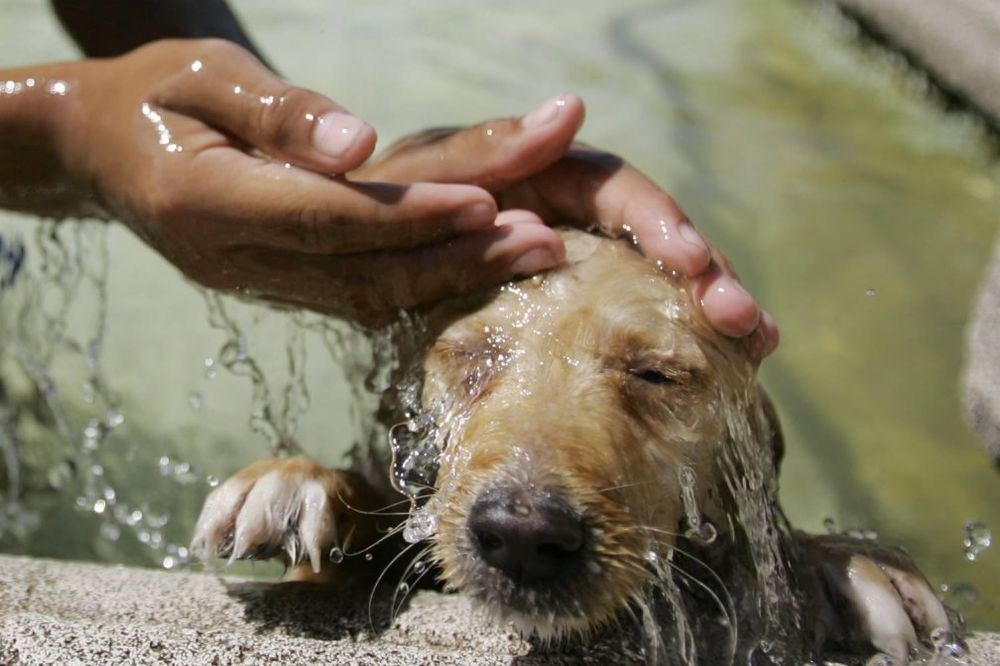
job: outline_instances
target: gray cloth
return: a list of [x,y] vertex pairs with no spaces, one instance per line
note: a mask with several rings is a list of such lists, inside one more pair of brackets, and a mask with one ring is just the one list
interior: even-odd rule
[[970,425],[996,461],[1000,466],[1000,241],[998,241],[991,265],[983,282],[968,328],[963,387],[967,414]]
[[[621,641],[610,640],[594,645],[546,649],[530,644],[479,616],[463,596],[418,592],[393,626],[374,637],[368,627],[367,594],[362,591],[338,595],[306,585],[276,585],[202,575],[80,563],[60,562],[0,555],[0,664],[11,666],[53,664],[157,664],[200,665],[271,664],[315,666],[321,664],[396,665],[529,665],[634,663],[640,655],[623,650]],[[1000,664],[1000,635],[978,635],[971,641],[973,656],[964,663],[979,665]],[[377,606],[374,617],[386,608]]]
[[994,0],[835,0],[837,5],[875,29],[894,47],[904,52],[948,89],[961,95],[992,119],[995,124],[1000,125],[1000,4]]

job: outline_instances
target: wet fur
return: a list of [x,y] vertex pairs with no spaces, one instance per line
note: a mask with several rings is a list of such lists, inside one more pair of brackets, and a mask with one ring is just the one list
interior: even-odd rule
[[[693,305],[683,282],[664,274],[626,244],[567,231],[568,263],[562,268],[467,299],[445,303],[426,313],[394,343],[413,352],[397,380],[418,382],[423,389],[408,400],[396,386],[381,413],[387,427],[405,418],[421,422],[423,443],[439,452],[432,492],[423,493],[420,510],[437,519],[429,547],[410,547],[433,561],[443,585],[469,595],[497,617],[544,639],[590,634],[631,614],[643,628],[651,661],[690,662],[712,636],[716,646],[699,656],[713,664],[750,653],[762,639],[775,643],[789,656],[803,653],[801,635],[821,642],[871,641],[887,652],[904,653],[911,639],[895,628],[879,632],[849,583],[832,599],[830,591],[847,578],[853,550],[790,531],[776,504],[776,475],[783,445],[774,411],[756,385],[756,367],[743,343],[717,334]],[[332,581],[386,571],[327,561],[322,555],[351,533],[355,551],[388,538],[376,536],[389,525],[390,507],[400,498],[381,489],[383,479],[327,469],[311,461],[277,459],[252,465],[215,491],[206,502],[192,546],[205,556],[281,556],[291,565],[290,578]],[[476,498],[501,486],[557,495],[568,502],[584,521],[586,558],[569,583],[523,585],[478,558],[466,521]],[[875,570],[901,572],[928,587],[916,570],[873,552],[862,553]],[[933,607],[925,624],[941,625],[943,611]],[[879,580],[886,594],[904,587]],[[391,546],[390,557],[404,558],[398,542]],[[838,605],[862,610],[840,614]],[[365,462],[384,458],[377,450]]]

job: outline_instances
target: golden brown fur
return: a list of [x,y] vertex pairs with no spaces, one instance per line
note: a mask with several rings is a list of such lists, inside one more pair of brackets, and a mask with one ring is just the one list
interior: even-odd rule
[[[714,653],[730,659],[764,639],[792,639],[792,624],[821,641],[860,639],[899,656],[922,635],[949,622],[921,576],[896,555],[881,558],[872,544],[846,545],[789,531],[776,505],[775,479],[782,441],[771,409],[756,386],[756,368],[742,342],[719,335],[703,320],[682,280],[666,275],[627,245],[577,232],[564,232],[569,257],[565,267],[465,300],[441,304],[423,318],[429,341],[423,348],[421,411],[429,427],[423,443],[438,462],[432,495],[421,495],[419,513],[434,529],[427,531],[440,580],[528,632],[547,637],[589,633],[635,607],[650,615],[651,590],[660,590],[680,634],[718,615],[732,644]],[[246,469],[213,493],[201,515],[193,546],[206,556],[283,556],[295,577],[336,579],[345,566],[315,555],[344,546],[347,533],[357,547],[374,541],[378,503],[374,480],[327,469],[309,461],[275,459]],[[477,503],[499,492],[525,498],[528,513],[533,502],[557,502],[583,532],[558,575],[532,579],[490,564],[470,522]],[[706,612],[681,598],[682,585],[715,604]],[[709,582],[678,563],[681,556],[712,572]],[[885,591],[885,601],[873,606],[866,591]],[[750,624],[750,636],[737,636],[737,623]],[[873,581],[872,569],[885,572],[890,580]],[[321,524],[324,510],[336,518]],[[837,608],[854,608],[845,617]]]

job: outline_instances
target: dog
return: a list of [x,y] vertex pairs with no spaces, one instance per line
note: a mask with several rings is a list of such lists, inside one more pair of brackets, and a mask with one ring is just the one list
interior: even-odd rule
[[[353,470],[333,470],[305,458],[277,458],[252,464],[222,484],[208,496],[196,527],[191,549],[203,558],[280,557],[288,564],[286,579],[338,584],[376,577],[383,569],[369,561],[376,544],[401,555],[407,542],[427,544],[425,557],[445,588],[469,595],[483,608],[526,634],[549,640],[590,635],[629,614],[639,619],[651,663],[798,663],[831,647],[858,649],[870,646],[902,662],[913,649],[934,644],[959,650],[958,628],[913,563],[902,551],[842,535],[809,535],[789,528],[776,502],[776,479],[783,448],[780,426],[770,402],[756,383],[756,367],[744,342],[724,337],[707,325],[683,279],[666,274],[624,242],[566,229],[567,261],[562,267],[470,297],[443,303],[422,314],[411,365],[400,365],[411,385],[395,384],[384,415],[393,440],[391,464],[377,451],[383,474],[364,473],[368,460],[357,460]],[[407,520],[394,527],[386,509],[402,500],[413,504]]]

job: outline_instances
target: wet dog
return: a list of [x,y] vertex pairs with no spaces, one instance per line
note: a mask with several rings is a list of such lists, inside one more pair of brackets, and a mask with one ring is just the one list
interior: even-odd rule
[[[394,446],[396,486],[414,499],[414,512],[400,529],[408,542],[426,542],[439,580],[525,632],[546,638],[590,634],[629,613],[641,619],[651,661],[721,663],[764,653],[787,663],[818,646],[869,644],[899,659],[932,637],[940,643],[950,634],[949,618],[923,577],[904,554],[863,539],[806,535],[788,528],[776,503],[776,477],[782,446],[780,430],[743,342],[722,337],[703,320],[683,282],[666,275],[624,243],[567,230],[568,261],[563,267],[465,300],[445,303],[424,314],[425,344],[418,345],[420,389],[412,404],[399,407],[408,424]],[[261,461],[239,472],[208,496],[192,545],[204,557],[282,557],[289,566],[287,578],[332,583],[378,574],[381,568],[349,554],[365,552],[391,524],[382,509],[401,499],[386,492],[380,479],[296,458]]]

